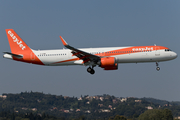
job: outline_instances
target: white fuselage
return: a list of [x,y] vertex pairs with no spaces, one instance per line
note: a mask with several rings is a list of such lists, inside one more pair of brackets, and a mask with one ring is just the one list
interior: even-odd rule
[[[165,51],[165,49],[160,50],[156,50],[152,51],[151,50],[141,51],[135,52],[131,50],[132,51],[128,51],[125,49],[130,47],[109,47],[105,48],[105,47],[103,48],[91,48],[79,49],[81,50],[98,56],[105,57],[115,57],[116,61],[116,63],[129,63],[148,62],[155,62],[166,61],[174,59],[178,56],[177,55],[175,52],[171,51]],[[42,61],[44,65],[54,66],[67,65],[83,65],[83,60],[79,59],[71,53],[71,50],[65,49],[61,49],[57,50],[39,50],[37,51],[33,50],[33,51],[38,58]],[[108,51],[117,51],[114,53],[115,52],[108,53]],[[32,60],[36,57],[31,56]],[[123,49],[125,50],[122,50]]]

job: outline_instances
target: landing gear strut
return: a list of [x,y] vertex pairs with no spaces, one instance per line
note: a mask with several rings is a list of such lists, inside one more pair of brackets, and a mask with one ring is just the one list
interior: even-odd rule
[[92,67],[88,67],[87,70],[87,72],[91,73],[89,74],[94,74],[95,72],[93,68],[94,67],[90,68]]
[[160,69],[160,67],[158,67],[159,65],[157,61],[156,63],[156,67],[157,65],[156,70],[159,71]]

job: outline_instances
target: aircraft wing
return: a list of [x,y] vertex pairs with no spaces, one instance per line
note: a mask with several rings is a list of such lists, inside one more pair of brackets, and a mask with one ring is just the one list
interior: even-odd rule
[[73,51],[71,53],[84,61],[85,64],[87,64],[87,62],[94,62],[96,64],[101,58],[100,57],[86,52],[75,48],[67,44],[67,43],[60,35],[60,38],[64,46],[69,49]]

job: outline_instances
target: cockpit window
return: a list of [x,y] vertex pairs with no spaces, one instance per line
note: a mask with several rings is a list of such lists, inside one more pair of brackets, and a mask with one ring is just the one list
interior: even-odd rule
[[169,49],[165,49],[165,51],[172,51]]

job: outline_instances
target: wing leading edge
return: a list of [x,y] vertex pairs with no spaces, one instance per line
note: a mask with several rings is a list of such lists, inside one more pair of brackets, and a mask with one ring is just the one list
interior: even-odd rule
[[89,53],[78,49],[71,46],[67,44],[67,43],[60,35],[60,38],[64,46],[69,49],[73,51],[71,52],[73,55],[78,57],[78,58],[83,60],[85,65],[92,64],[90,63],[96,64],[97,64],[97,63],[101,58],[100,57]]

